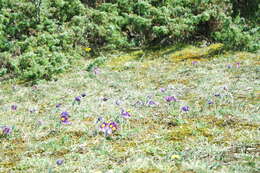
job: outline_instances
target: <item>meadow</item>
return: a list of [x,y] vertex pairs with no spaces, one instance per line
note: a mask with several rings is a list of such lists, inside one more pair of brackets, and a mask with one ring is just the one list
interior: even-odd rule
[[170,47],[160,50],[144,51],[118,52],[103,55],[95,59],[81,59],[75,67],[68,72],[57,75],[55,80],[47,81],[40,81],[37,85],[27,86],[18,80],[2,81],[0,87],[0,172],[38,172],[46,172],[50,173],[67,172],[115,173],[120,172],[146,173],[173,172],[193,173],[220,172],[228,172],[255,173],[260,171],[259,147],[260,149],[259,126],[260,121],[259,112],[260,104],[259,53],[238,52],[228,51],[211,54],[211,46],[202,48],[188,47],[177,50]]

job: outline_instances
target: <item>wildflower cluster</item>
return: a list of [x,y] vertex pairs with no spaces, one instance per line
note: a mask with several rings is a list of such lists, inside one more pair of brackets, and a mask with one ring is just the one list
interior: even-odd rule
[[118,129],[118,124],[115,122],[104,122],[100,125],[99,130],[99,131],[105,134],[105,136],[109,136]]

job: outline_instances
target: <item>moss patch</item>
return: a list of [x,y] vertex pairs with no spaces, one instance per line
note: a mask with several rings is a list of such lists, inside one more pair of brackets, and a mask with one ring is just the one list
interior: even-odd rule
[[174,53],[171,55],[171,59],[174,61],[179,60],[190,59],[194,59],[194,60],[208,57],[213,55],[220,51],[223,47],[225,45],[218,43],[217,44],[213,44],[207,47],[202,48],[198,48],[193,46],[188,47],[180,51],[178,51]]
[[[202,117],[190,119],[184,119],[183,121],[184,123],[180,125],[179,126],[177,122],[174,121],[170,123],[174,125],[171,131],[169,132],[167,136],[169,140],[178,141],[180,141],[184,142],[184,140],[188,141],[191,139],[196,139],[199,137],[204,137],[209,141],[207,142],[222,144],[235,140],[240,137],[236,135],[241,131],[246,130],[244,129],[251,130],[257,130],[260,126],[257,124],[250,123],[245,121],[246,120],[241,120],[234,118],[217,118],[213,116],[212,117],[206,116],[208,117]],[[216,130],[220,130],[222,133],[218,135],[217,136],[214,132],[214,128]],[[236,133],[232,133],[232,131],[235,131]]]

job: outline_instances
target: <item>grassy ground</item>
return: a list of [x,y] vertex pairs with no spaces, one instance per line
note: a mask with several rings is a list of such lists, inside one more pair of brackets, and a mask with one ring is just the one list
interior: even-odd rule
[[[26,87],[18,84],[2,83],[0,87],[0,126],[6,125],[12,127],[12,134],[0,136],[0,172],[93,172],[133,172],[137,173],[174,172],[259,172],[260,163],[259,154],[260,143],[259,138],[259,109],[260,103],[259,56],[243,52],[237,53],[227,53],[213,57],[190,59],[183,59],[173,58],[171,51],[165,49],[164,52],[153,52],[148,55],[142,52],[110,56],[100,69],[100,73],[96,74],[84,70],[94,60],[85,60],[69,73],[59,76],[57,81],[43,82],[33,87]],[[99,116],[105,121],[118,121],[119,129],[109,137],[105,137],[103,133],[97,133],[101,122],[96,123]],[[69,119],[70,125],[60,124],[60,113],[66,110],[70,115]],[[130,110],[131,117],[126,119],[121,116],[121,109]],[[86,97],[81,98],[80,104],[74,104],[74,98],[86,92]],[[166,96],[175,96],[177,101],[168,102],[164,100]],[[189,106],[189,111],[185,112],[180,109],[184,106]],[[65,161],[60,165],[55,164],[58,159]],[[157,104],[153,105],[146,104],[152,100]],[[12,110],[11,105],[17,105],[17,110]],[[60,108],[56,108],[56,104],[61,104]]]

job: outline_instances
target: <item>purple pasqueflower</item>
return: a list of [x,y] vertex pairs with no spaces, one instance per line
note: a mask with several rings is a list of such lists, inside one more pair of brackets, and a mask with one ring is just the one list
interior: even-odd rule
[[4,126],[2,129],[2,134],[5,135],[10,135],[12,131],[12,128],[7,126]]
[[236,64],[237,69],[238,68],[240,67],[240,63],[238,61]]
[[65,116],[69,117],[69,113],[66,111],[63,112],[59,115],[64,116]]
[[31,114],[32,113],[35,113],[36,111],[36,109],[34,108],[29,110]]
[[106,101],[109,99],[105,97],[101,100]]
[[97,67],[96,66],[93,70],[93,73],[96,75],[100,74],[100,69]]
[[164,88],[160,88],[161,93],[162,92],[165,92],[167,90]]
[[81,97],[85,97],[86,95],[86,93],[82,93],[81,96]]
[[224,90],[228,90],[227,86],[224,86],[223,88]]
[[70,117],[63,115],[65,116],[61,116],[60,119],[61,123],[64,124],[71,124],[71,122],[67,119]]
[[80,102],[81,101],[81,97],[80,96],[76,96],[75,99],[76,102]]
[[17,110],[17,105],[12,105],[11,108],[13,110]]
[[97,123],[101,121],[102,121],[103,117],[98,117],[97,121],[95,122]]
[[165,99],[168,103],[169,102],[175,101],[176,103],[177,99],[173,96],[166,96]]
[[105,136],[108,136],[112,134],[113,130],[109,127],[110,123],[108,122],[103,122],[100,126],[99,130],[105,134]]
[[192,61],[192,65],[196,65],[198,62],[199,61]]
[[180,108],[182,109],[181,110],[185,112],[188,112],[189,110],[189,106],[184,106]]
[[232,66],[233,65],[229,64],[227,66],[228,69],[232,68]]
[[103,122],[100,126],[99,130],[105,134],[105,136],[109,136],[110,135],[115,131],[118,129],[118,124],[115,122]]
[[121,116],[125,118],[130,118],[131,116],[132,115],[128,112],[130,111],[125,111],[123,108],[121,111]]
[[100,126],[99,130],[103,132],[105,132],[108,127],[109,122],[103,122]]
[[59,158],[56,162],[57,165],[62,165],[64,162],[64,160],[60,159]]
[[157,105],[157,103],[152,100],[149,100],[147,103],[148,106]]
[[109,124],[109,128],[113,129],[112,130],[112,131],[116,131],[118,128],[118,124],[115,122],[110,122]]
[[71,124],[71,122],[69,120],[69,113],[65,111],[66,112],[62,112],[60,116],[60,120],[62,124]]
[[213,95],[216,97],[219,97],[221,95],[218,93]]
[[209,106],[210,105],[213,104],[213,101],[208,101]]
[[118,100],[114,103],[119,106],[121,103],[121,102],[122,101]]
[[56,108],[60,108],[62,104],[60,103],[58,104],[56,104]]

